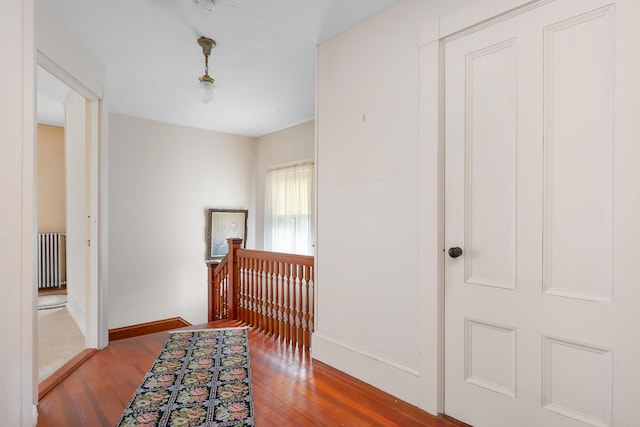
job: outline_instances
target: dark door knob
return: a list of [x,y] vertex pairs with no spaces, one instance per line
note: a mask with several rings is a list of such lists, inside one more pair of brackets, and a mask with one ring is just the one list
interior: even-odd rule
[[461,248],[459,247],[453,247],[448,250],[449,257],[456,258],[462,255],[463,252]]

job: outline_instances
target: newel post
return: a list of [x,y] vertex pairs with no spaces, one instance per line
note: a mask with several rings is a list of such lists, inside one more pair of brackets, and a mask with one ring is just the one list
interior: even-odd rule
[[237,250],[241,248],[242,242],[242,238],[227,238],[228,246],[228,284],[227,301],[228,317],[231,319],[236,319],[238,312],[240,277],[240,266],[238,261]]

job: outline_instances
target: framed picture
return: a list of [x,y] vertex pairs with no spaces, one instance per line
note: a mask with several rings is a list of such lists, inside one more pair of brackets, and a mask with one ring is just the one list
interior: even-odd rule
[[218,209],[208,209],[207,218],[207,260],[218,260],[223,258],[228,252],[228,247],[227,238],[243,238],[242,248],[246,248],[246,240],[247,222],[248,210]]

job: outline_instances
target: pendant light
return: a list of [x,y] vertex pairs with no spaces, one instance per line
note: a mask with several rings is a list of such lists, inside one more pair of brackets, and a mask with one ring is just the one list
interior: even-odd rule
[[214,79],[208,75],[208,61],[212,48],[216,46],[215,40],[203,36],[198,39],[198,43],[202,48],[203,54],[205,58],[205,74],[199,78],[199,82],[197,88],[198,92],[203,103],[207,103],[212,100],[216,88]]
[[193,3],[200,8],[208,12],[214,12],[215,8],[215,0],[193,0]]

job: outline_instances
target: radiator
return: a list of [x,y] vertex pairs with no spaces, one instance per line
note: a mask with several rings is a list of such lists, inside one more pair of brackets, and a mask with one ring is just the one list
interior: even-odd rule
[[38,289],[59,288],[66,284],[66,233],[38,233]]

